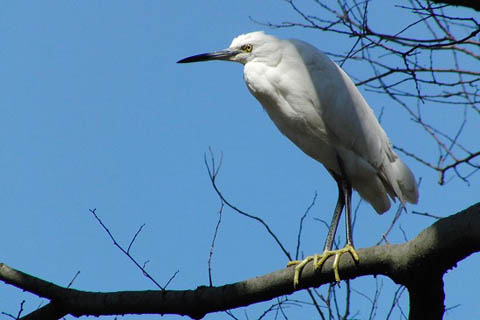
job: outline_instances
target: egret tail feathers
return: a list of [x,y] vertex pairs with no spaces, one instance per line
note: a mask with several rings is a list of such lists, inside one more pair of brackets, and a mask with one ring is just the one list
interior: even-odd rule
[[354,167],[348,167],[347,171],[351,180],[352,186],[359,194],[364,199],[369,202],[378,214],[382,214],[390,209],[391,203],[390,198],[394,201],[397,197],[404,207],[406,202],[414,204],[418,202],[418,191],[415,179],[411,171],[402,161],[399,157],[394,154],[393,157],[385,159],[382,165],[376,168],[358,157]]
[[392,163],[392,167],[394,172],[395,179],[398,184],[400,190],[400,194],[396,194],[400,199],[410,203],[415,204],[418,202],[418,198],[419,196],[418,191],[417,184],[413,175],[411,171],[403,162],[399,157]]

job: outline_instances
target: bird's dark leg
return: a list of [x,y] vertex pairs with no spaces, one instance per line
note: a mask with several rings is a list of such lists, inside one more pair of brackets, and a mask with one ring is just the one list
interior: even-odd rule
[[338,190],[338,198],[337,202],[329,229],[324,248],[324,250],[332,250],[333,246],[334,239],[338,225],[341,215],[342,212],[345,205],[345,201],[347,198],[345,194],[344,193],[344,188],[342,188],[341,184],[342,183],[337,180]]
[[[301,271],[308,262],[313,261],[314,267],[316,269],[320,268],[330,255],[335,255],[335,251],[332,251],[333,244],[338,225],[347,197],[345,193],[346,189],[342,186],[346,180],[342,179],[336,174],[332,171],[329,171],[337,182],[338,190],[338,198],[329,229],[327,237],[322,255],[315,254],[307,257],[303,260],[290,261],[287,266],[295,265],[294,284],[295,288],[299,283],[299,279]],[[335,278],[340,281],[338,274],[338,270],[335,270]]]
[[[334,262],[332,267],[334,271],[335,279],[338,283],[340,279],[338,267],[340,256],[345,253],[349,252],[355,261],[359,260],[358,256],[353,246],[351,223],[351,202],[352,188],[345,173],[342,161],[338,157],[338,161],[340,169],[340,175],[332,171],[331,172],[337,183],[339,196],[337,202],[323,252],[321,256],[315,254],[312,259],[316,269],[320,268],[330,256],[335,256]],[[332,250],[334,238],[337,230],[338,224],[343,208],[345,208],[346,236],[347,242],[344,248],[336,250]]]
[[[316,254],[307,257],[303,260],[299,261],[293,261],[289,262],[288,266],[295,265],[294,284],[295,288],[299,283],[300,273],[307,263],[313,261],[314,269],[319,269],[330,256],[335,256],[334,262],[332,267],[334,271],[335,280],[340,283],[340,278],[338,269],[339,259],[342,254],[349,252],[354,260],[358,262],[359,258],[353,246],[351,223],[351,202],[352,188],[345,173],[345,171],[341,160],[338,156],[338,161],[340,169],[340,175],[333,171],[329,171],[337,183],[339,195],[330,226],[322,255]],[[345,208],[346,213],[345,217],[346,225],[346,234],[347,242],[344,248],[336,250],[332,250],[334,239],[343,208]]]
[[343,184],[344,188],[343,192],[345,196],[345,213],[346,233],[346,237],[347,245],[349,245],[353,247],[353,236],[351,220],[351,203],[352,189],[349,183],[347,182]]

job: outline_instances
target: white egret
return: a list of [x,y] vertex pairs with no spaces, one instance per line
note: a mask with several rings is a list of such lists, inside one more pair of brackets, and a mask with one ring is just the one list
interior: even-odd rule
[[[353,187],[379,214],[386,212],[390,207],[390,199],[398,198],[404,206],[405,202],[418,203],[418,191],[413,174],[393,150],[386,134],[377,120],[372,110],[347,74],[323,53],[308,43],[295,39],[283,40],[259,31],[238,36],[232,42],[229,48],[211,53],[200,54],[180,60],[178,63],[184,63],[217,60],[238,62],[244,64],[244,79],[250,91],[262,105],[279,130],[308,155],[323,164],[337,183],[339,194],[323,253],[310,256],[301,261],[292,261],[288,265],[295,265],[294,286],[298,285],[301,271],[308,262],[313,261],[315,269],[319,269],[328,257],[335,256],[333,267],[336,281],[340,281],[338,267],[339,257],[348,251],[357,262],[359,259],[353,245],[351,226],[351,196]],[[333,242],[340,217],[344,207],[346,224],[346,246],[339,250],[332,250]]]

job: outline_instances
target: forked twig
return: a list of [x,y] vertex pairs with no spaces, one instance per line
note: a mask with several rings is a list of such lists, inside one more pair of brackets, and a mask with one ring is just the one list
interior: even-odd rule
[[265,228],[267,232],[274,240],[288,259],[291,261],[292,259],[290,254],[285,248],[279,239],[271,229],[267,223],[262,219],[257,216],[250,214],[240,209],[228,201],[220,191],[216,184],[216,178],[219,172],[221,165],[221,160],[219,165],[215,167],[215,159],[212,151],[210,148],[210,165],[207,159],[207,154],[204,155],[204,162],[208,171],[209,177],[213,187],[215,191],[223,203],[236,212],[244,216],[254,220],[258,222]]
[[117,241],[111,232],[106,226],[96,213],[96,209],[89,209],[89,210],[105,231],[108,235],[112,241],[115,246],[133,262],[138,269],[142,271],[143,275],[152,281],[159,289],[164,290],[177,274],[180,271],[176,271],[172,277],[168,281],[165,286],[161,286],[146,270],[146,269],[137,262],[135,258],[133,258],[129,251],[134,241],[143,227],[143,224],[135,234],[133,239],[130,243],[126,251]]

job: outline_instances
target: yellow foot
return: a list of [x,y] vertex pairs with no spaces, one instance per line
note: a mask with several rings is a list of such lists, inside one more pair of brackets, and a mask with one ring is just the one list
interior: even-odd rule
[[287,265],[287,267],[295,265],[294,283],[294,287],[297,287],[299,283],[300,274],[302,270],[306,264],[313,260],[314,270],[320,269],[326,260],[331,256],[336,256],[333,264],[333,268],[336,282],[340,282],[340,278],[338,269],[339,259],[342,254],[349,252],[354,260],[358,263],[359,258],[353,246],[348,243],[344,248],[337,250],[326,250],[320,255],[316,254],[307,257],[303,260],[290,261]]

